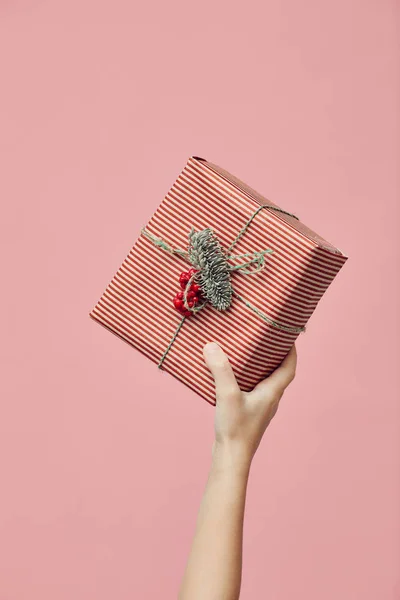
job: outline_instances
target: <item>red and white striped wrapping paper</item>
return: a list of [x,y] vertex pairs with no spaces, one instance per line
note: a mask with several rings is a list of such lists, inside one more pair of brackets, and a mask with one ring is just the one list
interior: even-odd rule
[[[232,286],[236,292],[269,317],[280,324],[295,327],[305,326],[322,296],[346,260],[346,256],[294,218],[265,207],[255,218],[234,249],[235,255],[271,248],[274,252],[267,256],[267,266],[258,274],[248,275],[238,272],[232,272]],[[298,335],[272,327],[235,297],[228,311],[220,312],[208,305],[198,314],[186,319],[162,366],[163,370],[173,375],[209,402],[215,404],[214,384],[201,356],[204,343],[213,340],[218,341],[228,355],[241,388],[247,391],[273,371],[285,357]],[[178,256],[169,254],[154,245],[146,237],[140,236],[91,313],[91,317],[158,364],[182,317],[172,305],[172,300],[179,289],[178,276],[190,266]],[[165,240],[174,247],[187,248],[188,234],[192,227],[198,230],[211,227],[226,249],[259,206],[273,204],[242,182],[221,168],[198,157],[191,157],[176,181],[146,226],[150,233]]]

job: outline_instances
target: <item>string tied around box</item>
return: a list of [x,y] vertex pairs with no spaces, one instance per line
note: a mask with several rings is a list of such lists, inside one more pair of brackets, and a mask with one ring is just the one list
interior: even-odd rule
[[162,250],[171,254],[179,256],[188,262],[192,267],[186,272],[181,273],[179,280],[182,291],[178,292],[173,301],[175,307],[182,317],[172,337],[157,366],[161,368],[186,319],[200,312],[208,303],[219,311],[228,310],[234,297],[243,303],[269,325],[280,330],[292,333],[299,333],[305,331],[305,327],[299,327],[287,326],[279,323],[265,314],[237,293],[232,286],[231,273],[235,271],[244,275],[253,275],[258,273],[266,267],[266,256],[273,253],[273,249],[268,248],[259,251],[240,254],[232,254],[232,249],[246,232],[253,220],[262,209],[268,208],[299,220],[295,215],[272,205],[261,205],[251,216],[225,251],[212,228],[206,228],[200,231],[196,231],[192,228],[188,236],[189,243],[187,249],[183,249],[171,246],[168,242],[161,238],[155,236],[146,229],[142,229],[141,234]]

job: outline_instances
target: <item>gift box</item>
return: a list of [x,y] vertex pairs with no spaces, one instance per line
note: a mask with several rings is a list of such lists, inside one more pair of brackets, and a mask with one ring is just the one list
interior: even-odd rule
[[210,403],[215,404],[214,383],[202,357],[202,348],[209,341],[217,341],[228,355],[241,389],[249,391],[279,365],[307,323],[324,293],[347,259],[344,254],[303,224],[297,216],[274,204],[225,170],[201,158],[193,156],[189,158],[181,173],[141,233],[90,315],[95,320],[156,363],[160,369],[174,376]]

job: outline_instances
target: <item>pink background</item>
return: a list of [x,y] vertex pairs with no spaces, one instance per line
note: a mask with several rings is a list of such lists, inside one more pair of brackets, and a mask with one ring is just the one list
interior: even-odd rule
[[394,368],[399,359],[398,320],[394,312],[399,296],[398,266],[399,62],[398,9],[393,1],[340,0],[336,2],[277,0],[240,2],[173,2],[2,0],[0,11],[0,117],[2,288],[1,301],[0,540],[0,600],[96,600],[176,597],[210,460],[213,409],[136,352],[90,320],[88,314],[145,223],[191,154],[201,155],[227,169],[287,209],[300,214],[304,222],[351,255],[299,342],[299,372],[255,460],[249,489],[246,519],[243,600],[391,600],[400,598],[400,433],[399,382]]

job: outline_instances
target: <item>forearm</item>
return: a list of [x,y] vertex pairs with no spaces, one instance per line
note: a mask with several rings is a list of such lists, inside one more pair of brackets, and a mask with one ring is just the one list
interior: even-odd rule
[[237,449],[228,446],[217,447],[214,453],[210,472],[198,517],[195,536],[188,562],[179,597],[182,600],[237,600],[240,591],[241,575],[243,529],[244,512],[247,484],[250,466],[250,461],[238,456]]

